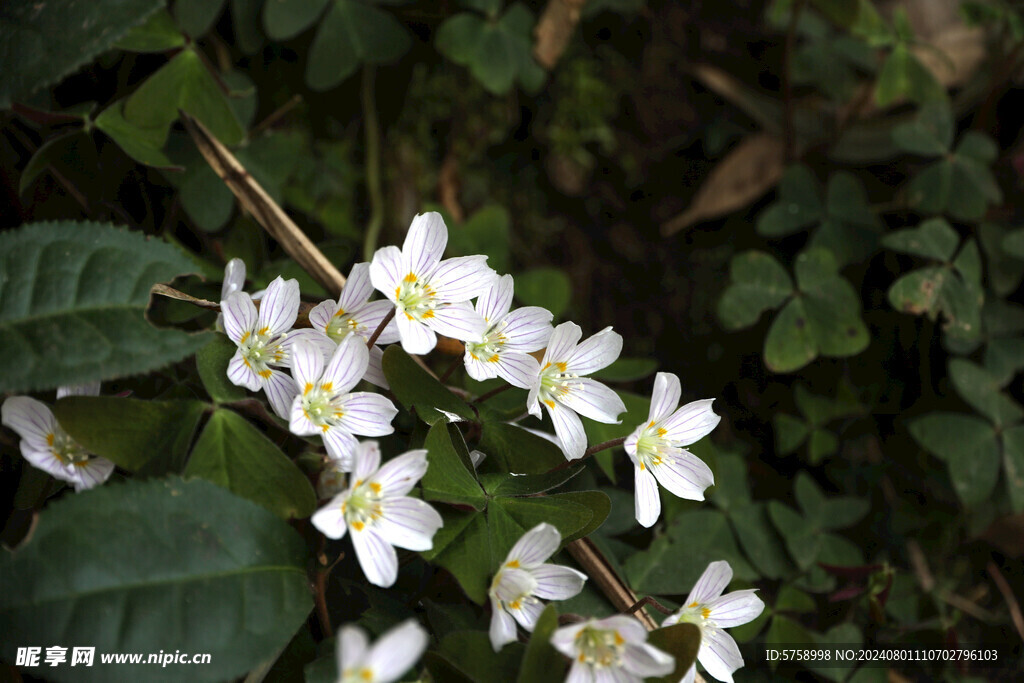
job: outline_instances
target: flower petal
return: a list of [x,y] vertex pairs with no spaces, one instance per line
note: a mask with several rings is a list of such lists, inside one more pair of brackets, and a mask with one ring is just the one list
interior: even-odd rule
[[402,261],[402,252],[396,246],[385,246],[376,251],[370,265],[369,275],[374,288],[381,292],[392,301],[396,300],[395,288],[399,287],[404,276]]
[[76,463],[72,465],[73,478],[72,482],[76,492],[90,489],[107,481],[115,469],[114,463],[102,457],[92,457],[83,463]]
[[514,611],[520,607],[508,603],[516,603],[525,596],[531,595],[537,584],[530,571],[520,568],[514,568],[504,567],[492,585],[490,592],[505,603],[507,609],[514,615]]
[[477,381],[484,381],[488,379],[492,379],[498,377],[498,363],[494,363],[485,361],[476,356],[467,348],[464,356],[464,362],[467,373],[470,377]]
[[233,258],[228,261],[225,267],[221,293],[222,302],[229,294],[242,290],[246,277],[246,267],[244,261],[239,258]]
[[98,396],[100,392],[101,384],[100,380],[88,383],[58,387],[56,391],[56,398],[59,399],[69,396]]
[[698,660],[710,676],[726,683],[733,683],[732,673],[743,666],[744,661],[735,640],[723,630],[716,628],[704,628],[702,632],[701,644],[698,653]]
[[309,321],[313,328],[326,333],[327,326],[337,310],[338,306],[336,302],[332,300],[325,300],[313,307],[308,314]]
[[364,526],[362,530],[353,529],[351,535],[354,548],[360,565],[368,581],[377,586],[385,588],[392,586],[397,578],[398,567],[397,554],[394,548],[380,537],[372,527]]
[[281,344],[285,357],[281,362],[275,362],[270,364],[285,367],[291,366],[291,347],[298,342],[307,342],[318,349],[326,362],[333,354],[338,346],[321,330],[312,328],[294,330],[287,334]]
[[512,351],[504,351],[499,356],[498,362],[485,364],[494,367],[498,376],[514,386],[526,389],[530,388],[539,374],[540,370],[539,362],[529,354]]
[[681,446],[691,445],[711,432],[719,423],[722,418],[713,412],[712,405],[714,399],[705,399],[691,402],[681,407],[660,423],[660,427],[666,430],[665,438],[677,442]]
[[363,262],[353,265],[345,284],[342,289],[338,301],[338,308],[348,312],[354,311],[365,304],[373,294],[374,288],[370,278],[370,263]]
[[353,669],[362,665],[367,656],[369,648],[369,640],[364,630],[356,625],[346,624],[341,628],[336,641],[336,657],[338,672]]
[[229,362],[227,373],[228,379],[235,385],[244,387],[252,391],[259,391],[263,385],[261,379],[242,355],[241,350],[238,349]]
[[275,414],[283,419],[289,419],[291,406],[294,398],[298,393],[298,389],[292,377],[286,373],[279,370],[270,370],[271,374],[263,382],[263,388]]
[[576,379],[569,380],[567,384],[569,391],[558,398],[563,404],[581,415],[602,423],[614,424],[619,422],[618,415],[626,411],[623,401],[615,392],[600,382],[584,377]]
[[[394,309],[394,305],[391,301],[380,300],[367,303],[351,312],[352,318],[356,322],[359,332],[365,339],[369,339],[387,315]],[[397,342],[400,338],[398,328],[394,319],[392,319],[377,338],[375,344],[384,345]]]
[[566,600],[578,594],[582,589],[587,578],[586,574],[565,566],[550,564],[543,564],[531,570],[537,584],[534,594],[539,598],[550,600]]
[[365,373],[369,362],[369,352],[362,337],[355,335],[348,335],[336,348],[323,374],[322,386],[330,384],[330,393],[339,394],[347,392],[358,383]]
[[574,411],[555,401],[551,405],[545,404],[551,417],[563,453],[569,461],[583,457],[587,447],[587,438],[580,418]]
[[544,604],[537,600],[524,600],[520,602],[519,609],[510,609],[512,616],[526,631],[531,632],[533,631],[540,616],[544,609]]
[[491,600],[492,613],[489,631],[489,635],[492,646],[495,652],[500,651],[504,645],[513,642],[517,639],[515,622],[511,616],[498,604],[496,600]]
[[728,562],[722,560],[710,563],[692,588],[685,604],[697,603],[702,604],[708,603],[713,599],[719,597],[732,579],[733,572]]
[[638,523],[647,528],[653,526],[659,518],[661,509],[661,502],[656,480],[649,470],[644,467],[635,466],[635,515]]
[[311,521],[316,528],[327,537],[333,539],[339,539],[343,537],[348,529],[342,507],[347,500],[349,494],[344,491],[314,513],[311,517]]
[[293,400],[290,410],[289,423],[289,431],[293,434],[300,436],[308,436],[321,433],[322,429],[310,420],[303,406],[301,395],[296,395]]
[[299,283],[294,279],[284,280],[280,275],[268,285],[265,295],[260,302],[258,318],[259,329],[269,328],[269,335],[274,336],[286,332],[292,328],[297,317],[300,300]]
[[355,453],[359,443],[352,434],[340,427],[331,427],[324,431],[318,428],[316,431],[322,434],[323,441],[329,457],[338,462],[338,467],[345,471],[352,471],[354,464]]
[[660,372],[656,375],[648,418],[648,422],[659,422],[670,415],[678,407],[681,394],[681,386],[678,377],[672,373]]
[[579,633],[585,628],[593,624],[593,620],[583,622],[579,622],[558,628],[552,634],[549,640],[550,644],[558,651],[571,659],[575,660],[577,653],[577,649],[576,644]]
[[548,343],[542,365],[549,363],[564,362],[571,356],[582,335],[582,329],[573,322],[565,322],[555,327]]
[[658,676],[665,676],[673,672],[675,668],[675,658],[650,644],[644,643],[630,643],[625,646],[622,653],[623,667],[628,672],[643,678]]
[[531,567],[542,564],[556,552],[561,542],[561,535],[557,528],[547,522],[542,522],[525,533],[514,545],[506,558],[506,563],[515,561],[524,567]]
[[435,333],[424,324],[411,318],[406,314],[399,312],[395,318],[403,349],[409,354],[424,355],[433,350],[437,341]]
[[482,255],[474,255],[450,258],[440,262],[429,276],[429,284],[435,290],[437,298],[441,301],[451,303],[468,301],[480,295],[482,291],[489,289],[496,275],[495,271],[486,265],[487,257]]
[[383,371],[382,364],[383,350],[376,345],[369,350],[367,367],[362,379],[384,389],[390,389],[389,384]]
[[364,663],[373,673],[374,681],[386,682],[397,681],[420,659],[428,644],[428,634],[415,620],[409,619],[384,633],[372,647]]
[[486,321],[467,303],[463,303],[437,307],[433,312],[435,314],[424,322],[436,332],[445,336],[464,341],[480,341],[487,328]]
[[704,501],[704,491],[714,484],[714,475],[708,466],[701,460],[684,449],[679,449],[674,452],[663,455],[659,464],[650,463],[650,471],[664,488],[676,496],[684,499]]
[[292,372],[298,391],[305,393],[306,387],[312,388],[316,384],[320,382],[325,363],[323,355],[319,349],[306,340],[300,340],[290,345],[290,364]]
[[252,333],[255,329],[259,317],[255,306],[249,295],[243,292],[234,292],[221,301],[221,308],[223,316],[223,324],[226,335],[235,343],[239,344],[246,333]]
[[383,436],[393,433],[394,429],[391,423],[398,412],[393,403],[383,395],[367,392],[358,392],[346,395],[338,405],[343,414],[338,422],[338,426],[351,433],[366,436]]
[[613,331],[611,327],[607,327],[578,345],[572,353],[569,358],[565,359],[569,372],[579,375],[588,375],[607,366],[616,360],[621,352],[623,341],[622,336]]
[[541,307],[530,306],[514,310],[505,317],[500,331],[506,338],[505,349],[523,352],[532,352],[544,348],[553,334],[553,328],[551,324],[552,316],[551,312]]
[[440,214],[436,212],[428,212],[414,217],[406,236],[402,249],[404,271],[401,275],[412,272],[419,278],[423,278],[442,257],[448,240],[448,231]]
[[758,617],[763,611],[765,606],[763,601],[756,595],[756,589],[749,589],[732,592],[714,599],[704,605],[711,610],[708,618],[714,620],[716,626],[720,628],[728,628],[748,623]]
[[41,402],[26,396],[12,396],[4,401],[0,410],[0,422],[20,435],[21,439],[35,450],[49,451],[51,446],[50,442],[54,438],[58,428],[57,422],[50,408]]
[[384,540],[394,546],[416,551],[426,551],[432,549],[432,540],[438,529],[444,525],[440,515],[432,506],[421,500],[403,496],[396,498],[387,498],[382,504],[381,517],[376,522],[376,530]]
[[380,485],[382,494],[387,497],[400,496],[405,496],[425,474],[427,470],[427,452],[424,448],[409,451],[390,460],[386,463],[371,477],[358,476],[357,478],[367,478]]
[[34,467],[47,473],[59,480],[73,483],[75,479],[74,474],[68,470],[67,465],[55,456],[54,452],[48,448],[41,449],[32,447],[27,440],[23,439],[20,444],[20,451],[27,462]]
[[476,312],[487,321],[490,326],[502,320],[510,310],[513,297],[513,277],[509,275],[504,275],[494,279],[491,287],[484,291],[477,300],[475,308]]
[[375,474],[380,467],[380,462],[381,456],[378,444],[376,441],[359,442],[353,455],[352,477],[353,481],[364,480]]

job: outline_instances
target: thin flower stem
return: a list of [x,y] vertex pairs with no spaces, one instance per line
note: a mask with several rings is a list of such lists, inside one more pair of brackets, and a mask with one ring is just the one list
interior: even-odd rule
[[377,340],[384,330],[394,317],[396,313],[396,309],[393,307],[381,322],[367,341],[367,348],[372,349]]
[[371,209],[371,215],[365,230],[364,245],[364,261],[371,261],[383,226],[384,206],[381,184],[380,153],[380,129],[375,101],[375,70],[371,65],[364,68],[362,82],[362,103],[364,119],[365,147],[365,161],[367,188]]
[[509,384],[505,384],[480,396],[472,402],[475,404],[481,403],[503,392],[513,388],[513,385]]
[[454,372],[462,363],[462,357],[456,357],[440,378],[441,383],[446,383],[447,381]]
[[633,605],[621,613],[626,614],[633,614],[644,607],[649,605],[658,611],[664,614],[669,615],[673,614],[674,610],[663,605],[651,596],[645,596],[639,600]]
[[549,472],[555,472],[563,470],[576,464],[584,461],[599,452],[622,445],[625,441],[627,437],[620,437],[615,439],[610,440],[594,445],[587,449],[582,457],[574,460],[568,460],[549,470]]
[[328,579],[334,564],[328,566],[323,553],[327,538],[321,534],[319,544],[318,556],[321,564],[314,569],[314,579],[313,584],[316,609],[318,620],[325,639],[334,636],[326,601],[326,591]]

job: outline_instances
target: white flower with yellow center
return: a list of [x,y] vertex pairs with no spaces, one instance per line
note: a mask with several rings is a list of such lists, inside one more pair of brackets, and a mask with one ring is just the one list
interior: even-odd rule
[[468,374],[477,381],[498,377],[515,386],[528,390],[539,369],[538,361],[528,354],[545,347],[553,331],[551,324],[552,314],[544,308],[532,306],[520,308],[510,312],[513,295],[513,279],[511,275],[504,275],[497,279],[491,287],[478,297],[475,310],[488,323],[481,342],[466,341],[464,361]]
[[579,594],[587,578],[585,574],[568,567],[545,563],[558,549],[562,538],[557,529],[549,523],[541,523],[525,533],[513,547],[493,579],[489,591],[492,613],[490,628],[490,640],[495,652],[516,639],[516,621],[526,630],[532,632],[544,607],[540,600],[564,600]]
[[[309,314],[309,320],[314,329],[322,330],[334,343],[340,343],[350,335],[357,335],[366,340],[370,338],[394,306],[392,302],[384,300],[369,301],[374,291],[369,275],[370,264],[359,263],[354,265],[337,301],[327,300],[314,307]],[[369,364],[363,379],[383,388],[389,388],[381,366],[382,352],[378,345],[385,345],[399,341],[397,325],[393,321],[384,328],[370,352]]]
[[590,620],[557,629],[552,635],[550,641],[553,647],[573,661],[565,683],[641,683],[645,678],[671,674],[675,666],[674,657],[647,643],[647,630],[634,616],[616,615],[600,620]]
[[[764,603],[755,595],[756,589],[740,590],[722,596],[734,573],[727,561],[717,561],[709,564],[694,586],[680,611],[664,620],[663,627],[679,623],[693,623],[701,629],[701,640],[697,659],[708,674],[717,680],[732,683],[732,674],[745,664],[736,642],[723,629],[748,623],[759,616],[764,608]],[[694,683],[696,670],[694,664],[688,671],[680,683]]]
[[406,495],[427,471],[427,451],[420,449],[407,452],[380,466],[380,452],[375,442],[363,442],[356,449],[350,488],[339,494],[312,516],[311,521],[327,538],[340,539],[350,530],[356,556],[367,579],[375,585],[386,588],[394,584],[397,577],[398,563],[395,547],[418,551],[431,550],[434,533],[444,524],[440,514],[424,501]]
[[486,321],[467,303],[489,287],[496,275],[486,264],[486,256],[480,255],[441,259],[447,243],[447,229],[439,213],[433,212],[415,216],[401,250],[393,246],[383,247],[376,252],[370,266],[370,276],[373,286],[384,294],[395,306],[397,327],[403,348],[410,354],[427,354],[435,347],[438,333],[462,341],[479,341],[487,326]]
[[354,434],[366,436],[383,436],[394,432],[391,422],[398,411],[390,400],[378,394],[367,392],[349,392],[365,373],[368,361],[368,351],[364,341],[359,335],[352,335],[339,344],[326,364],[321,349],[302,339],[292,344],[292,371],[297,392],[291,407],[289,428],[292,433],[303,436],[318,435],[322,437],[329,456],[339,462],[341,470],[352,470],[352,458],[358,444]]
[[675,374],[659,372],[656,377],[647,423],[640,424],[624,443],[624,448],[634,464],[635,482],[635,511],[637,522],[648,528],[657,521],[661,510],[658,483],[679,498],[704,501],[704,490],[714,484],[714,476],[711,470],[701,459],[684,449],[710,433],[720,423],[720,417],[712,411],[713,399],[698,400],[677,408],[681,394],[680,382]]
[[339,673],[338,683],[392,683],[399,680],[421,657],[428,644],[428,634],[416,621],[409,619],[387,631],[371,646],[365,631],[354,625],[346,625],[341,628],[337,638],[336,647],[337,666]]
[[605,385],[584,376],[608,366],[620,355],[623,338],[608,327],[581,343],[582,329],[570,321],[555,327],[538,372],[532,381],[526,405],[530,414],[540,418],[542,403],[550,415],[562,450],[568,460],[580,459],[586,452],[587,438],[579,415],[604,423],[618,424],[617,416],[626,410],[622,399]]
[[[0,411],[0,421],[21,436],[20,449],[24,458],[32,465],[59,480],[72,484],[76,492],[88,489],[105,482],[114,471],[114,464],[107,459],[92,455],[71,438],[60,426],[50,408],[41,402],[26,396],[13,396],[5,400]],[[57,390],[57,399],[70,395],[99,395],[99,382],[71,387],[62,387]]]
[[298,282],[293,279],[286,281],[279,276],[268,286],[257,310],[250,295],[240,291],[230,293],[221,303],[225,333],[239,347],[228,365],[227,376],[231,382],[254,391],[264,390],[275,413],[286,420],[296,391],[295,383],[288,374],[275,368],[288,367],[290,363],[290,345],[301,338],[316,345],[325,353],[332,349],[332,343],[320,332],[312,329],[291,331],[297,316],[300,302]]

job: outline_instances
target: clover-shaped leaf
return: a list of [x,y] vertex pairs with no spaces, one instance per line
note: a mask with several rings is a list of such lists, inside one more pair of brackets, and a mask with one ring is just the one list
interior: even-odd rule
[[954,489],[966,507],[970,508],[987,500],[993,492],[999,474],[1000,447],[997,435],[991,424],[977,416],[951,413],[932,413],[915,420],[909,424],[910,433],[920,445],[947,464]]
[[841,417],[859,414],[864,410],[846,385],[841,385],[836,399],[811,394],[801,383],[794,388],[794,397],[798,407],[803,415],[802,419],[783,413],[776,414],[774,418],[777,452],[781,455],[794,451],[806,440],[808,444],[808,456],[811,464],[815,464],[825,457],[836,452],[839,444],[837,437],[826,427],[829,422]]
[[734,330],[748,327],[756,323],[764,311],[775,308],[782,304],[793,292],[793,283],[788,273],[782,265],[766,252],[748,251],[733,257],[730,266],[731,285],[724,292],[718,306],[718,315],[727,329]]
[[944,88],[912,52],[907,42],[901,41],[896,43],[880,70],[875,91],[875,98],[878,105],[884,107],[904,98],[920,103],[924,103],[943,100],[947,97]]
[[950,377],[954,387],[961,397],[977,411],[993,422],[997,427],[1020,422],[1024,417],[1024,410],[1002,392],[998,379],[985,369],[966,359],[955,358],[950,361],[949,368]]

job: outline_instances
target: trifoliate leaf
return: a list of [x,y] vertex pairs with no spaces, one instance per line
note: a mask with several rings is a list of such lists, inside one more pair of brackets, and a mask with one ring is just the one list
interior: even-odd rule
[[968,508],[981,504],[989,498],[996,484],[1000,465],[999,444],[993,427],[986,421],[970,415],[942,413],[932,413],[912,421],[909,425],[909,432],[921,446],[947,463],[953,487],[964,504]]
[[315,90],[327,90],[339,84],[351,75],[361,63],[384,64],[396,61],[409,49],[411,42],[408,32],[390,13],[358,0],[332,0],[310,48],[306,71],[306,83]]
[[719,302],[718,315],[727,329],[738,329],[754,325],[764,311],[778,306],[788,298],[793,292],[792,280],[784,268],[771,256],[763,252],[749,251],[733,257],[730,267],[731,282]]

